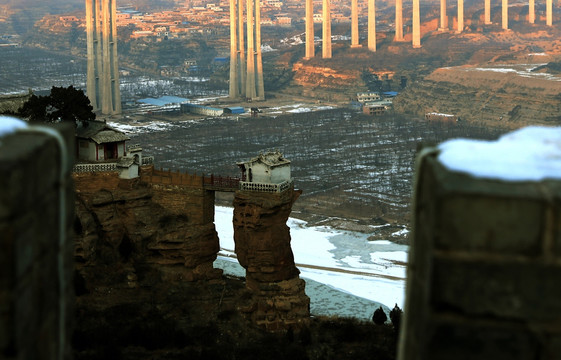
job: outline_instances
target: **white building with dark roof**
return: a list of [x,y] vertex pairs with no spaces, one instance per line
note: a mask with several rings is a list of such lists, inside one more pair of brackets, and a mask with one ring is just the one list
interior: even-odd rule
[[115,161],[126,154],[126,141],[131,140],[128,136],[122,132],[109,126],[104,122],[94,121],[90,121],[79,124],[76,130],[77,157],[78,161],[94,162]]
[[260,154],[246,162],[237,163],[242,172],[242,180],[240,183],[240,190],[247,190],[271,192],[281,192],[291,187],[293,183],[291,176],[291,170],[290,161],[284,158],[282,154],[278,151],[272,151],[264,154]]

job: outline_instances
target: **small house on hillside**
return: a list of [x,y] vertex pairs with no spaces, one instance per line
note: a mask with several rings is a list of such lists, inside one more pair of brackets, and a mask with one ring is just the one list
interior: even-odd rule
[[76,129],[77,160],[82,161],[86,161],[97,162],[113,160],[114,161],[126,154],[126,146],[125,142],[131,139],[127,135],[120,131],[111,127],[104,122],[97,121],[81,122]]
[[240,186],[242,190],[249,190],[273,192],[280,192],[289,188],[292,184],[290,161],[284,158],[282,154],[278,151],[272,151],[264,154],[260,154],[246,162],[237,163],[242,172],[242,179]]

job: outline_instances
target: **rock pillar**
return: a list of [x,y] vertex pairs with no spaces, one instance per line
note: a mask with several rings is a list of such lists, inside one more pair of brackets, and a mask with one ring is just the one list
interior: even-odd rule
[[485,24],[491,24],[490,7],[490,1],[492,0],[485,0],[484,20]]
[[371,51],[375,52],[376,50],[376,28],[375,5],[375,0],[368,0],[368,49]]
[[420,36],[420,11],[419,0],[413,0],[413,8],[412,31],[412,44],[414,48],[419,48],[421,47]]
[[439,31],[447,31],[448,29],[448,22],[446,10],[446,0],[441,0],[440,3],[440,26]]
[[552,26],[552,0],[546,0],[546,23],[548,26]]
[[502,0],[502,29],[504,30],[508,30],[508,0]]
[[322,58],[332,58],[331,37],[331,18],[330,14],[331,0],[323,0],[322,16],[323,20],[322,35]]
[[458,0],[458,5],[457,28],[457,33],[461,33],[463,31],[464,27],[464,5],[463,0]]
[[534,24],[535,22],[535,0],[529,0],[529,11],[528,20],[530,24]]
[[352,0],[351,3],[351,48],[358,48],[362,46],[359,43],[359,39],[358,16],[358,0]]
[[306,0],[306,37],[305,42],[306,40],[306,45],[305,58],[308,59],[315,57],[314,33],[313,10],[313,0]]
[[230,68],[229,91],[229,97],[232,99],[238,98],[240,94],[239,89],[238,70],[238,51],[237,44],[238,46],[237,31],[237,8],[236,10],[237,0],[230,0]]
[[242,310],[250,317],[255,324],[270,331],[285,329],[299,325],[307,322],[309,318],[309,299],[305,292],[305,282],[299,278],[299,272],[294,263],[294,259],[290,244],[290,231],[286,223],[293,204],[302,192],[296,192],[292,188],[281,193],[269,193],[254,191],[237,191],[234,200],[234,215],[233,219],[235,248],[239,263],[246,269],[246,287],[252,292],[252,297]]
[[403,15],[402,6],[402,0],[396,0],[395,11],[396,11],[395,18],[395,34],[394,41],[402,41],[404,40],[403,35],[403,28],[402,13]]

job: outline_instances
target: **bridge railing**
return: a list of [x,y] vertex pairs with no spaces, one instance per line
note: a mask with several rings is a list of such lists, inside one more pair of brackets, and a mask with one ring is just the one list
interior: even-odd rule
[[100,172],[113,171],[117,171],[117,163],[95,163],[90,164],[75,164],[73,168],[73,172],[77,173],[92,172]]
[[246,182],[240,181],[240,190],[251,191],[267,192],[272,193],[279,193],[288,190],[293,184],[295,180],[291,179],[278,184],[266,183],[250,182]]

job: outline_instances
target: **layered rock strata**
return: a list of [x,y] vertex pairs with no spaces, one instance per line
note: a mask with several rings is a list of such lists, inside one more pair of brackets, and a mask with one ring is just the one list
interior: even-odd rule
[[86,286],[128,286],[149,285],[163,281],[194,281],[220,277],[221,271],[212,267],[219,248],[218,238],[211,215],[204,216],[206,208],[213,208],[214,194],[200,187],[166,184],[154,184],[136,179],[131,180],[119,179],[117,173],[101,173],[74,174],[76,185],[76,251],[77,269],[84,278]]
[[308,322],[309,314],[309,298],[305,293],[305,282],[299,278],[299,271],[295,266],[293,254],[290,245],[290,230],[286,224],[293,204],[302,192],[290,189],[281,193],[266,193],[247,191],[237,191],[234,200],[234,216],[233,220],[234,230],[235,249],[239,262],[246,270],[246,287],[251,291],[252,295],[245,307],[241,310],[247,314],[255,324],[270,331],[280,330],[298,326]]

